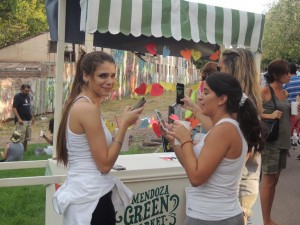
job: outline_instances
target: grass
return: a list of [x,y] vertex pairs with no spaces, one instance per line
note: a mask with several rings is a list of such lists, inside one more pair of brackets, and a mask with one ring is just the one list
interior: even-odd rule
[[[45,224],[45,200],[46,189],[44,185],[37,185],[35,186],[10,187],[0,188],[0,225],[41,225]],[[161,110],[163,117],[167,116],[168,105],[171,105],[175,100],[175,93],[170,91],[165,93],[159,97],[145,96],[147,101],[145,108],[140,118],[149,117],[155,117],[154,110],[155,109]],[[125,107],[127,105],[133,106],[138,101],[140,97],[135,98],[125,98],[121,100],[106,102],[101,105],[101,111],[103,116],[111,121],[115,121],[115,117],[120,118]],[[152,132],[150,128],[144,128],[144,132],[137,132],[133,134],[133,142],[128,151],[120,153],[122,154],[137,154],[150,153],[156,151],[162,151],[162,147],[142,147],[141,144],[147,135],[148,136]],[[45,168],[36,168],[34,169],[2,170],[0,173],[0,178],[24,177],[37,176],[43,176],[45,173]],[[38,147],[46,147],[48,144],[28,144],[28,150],[24,155],[24,160],[28,161],[35,160],[44,160],[49,158],[52,156],[45,155],[35,156],[35,149]]]

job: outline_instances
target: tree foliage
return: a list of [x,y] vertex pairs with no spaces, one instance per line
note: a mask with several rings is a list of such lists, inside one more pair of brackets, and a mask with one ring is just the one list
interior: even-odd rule
[[272,60],[277,58],[281,58],[286,60],[290,62],[300,63],[300,35],[299,31],[300,25],[300,0],[280,0],[274,4],[269,11],[266,16],[265,26],[263,38],[262,42],[263,46],[263,61],[268,62]]
[[31,36],[38,34],[44,31],[48,30],[48,25],[46,15],[45,0],[1,0],[0,3],[0,40],[0,47],[6,46],[12,43],[25,38]]

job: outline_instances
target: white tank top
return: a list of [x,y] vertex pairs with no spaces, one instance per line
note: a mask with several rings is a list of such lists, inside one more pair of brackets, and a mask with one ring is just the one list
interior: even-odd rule
[[[225,122],[233,124],[239,132],[242,142],[242,152],[239,158],[233,159],[224,158],[206,183],[196,187],[186,187],[186,214],[193,218],[210,221],[217,221],[230,218],[243,212],[238,199],[238,193],[239,183],[241,178],[242,170],[245,164],[245,159],[248,148],[247,143],[240,129],[237,121],[229,118],[219,120],[216,125]],[[207,135],[194,147],[195,155],[198,157],[204,144],[204,141]]]

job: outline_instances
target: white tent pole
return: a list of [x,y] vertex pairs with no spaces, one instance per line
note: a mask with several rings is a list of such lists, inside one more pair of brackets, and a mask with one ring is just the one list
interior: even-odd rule
[[87,30],[88,30],[87,27],[88,20],[89,10],[90,7],[94,7],[92,2],[88,0],[87,1],[86,14],[86,18],[85,25],[86,23],[85,34],[85,43],[86,53],[92,52],[93,50],[93,46],[94,34],[88,33]]
[[65,38],[66,6],[66,0],[59,0],[58,11],[58,39],[57,44],[56,65],[56,73],[55,94],[55,105],[54,120],[55,122],[53,138],[53,147],[54,145],[53,151],[52,158],[56,158],[56,145],[57,141],[58,125],[60,121],[61,117],[63,100],[63,88],[64,66],[64,60],[65,42]]

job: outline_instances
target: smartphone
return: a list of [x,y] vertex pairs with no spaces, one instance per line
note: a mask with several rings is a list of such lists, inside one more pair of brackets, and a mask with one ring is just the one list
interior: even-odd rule
[[184,103],[180,101],[180,100],[184,98],[184,84],[180,83],[177,83],[176,88],[176,103],[178,104],[182,104],[180,105],[184,104]]
[[125,167],[121,165],[115,164],[112,168],[112,169],[120,171],[118,170],[126,170],[126,167]]
[[146,103],[146,99],[144,97],[141,99],[140,100],[131,110],[132,111],[141,107]]
[[159,121],[162,128],[162,129],[166,131],[167,129],[166,123],[165,122],[159,110],[155,109],[155,111],[157,118]]

